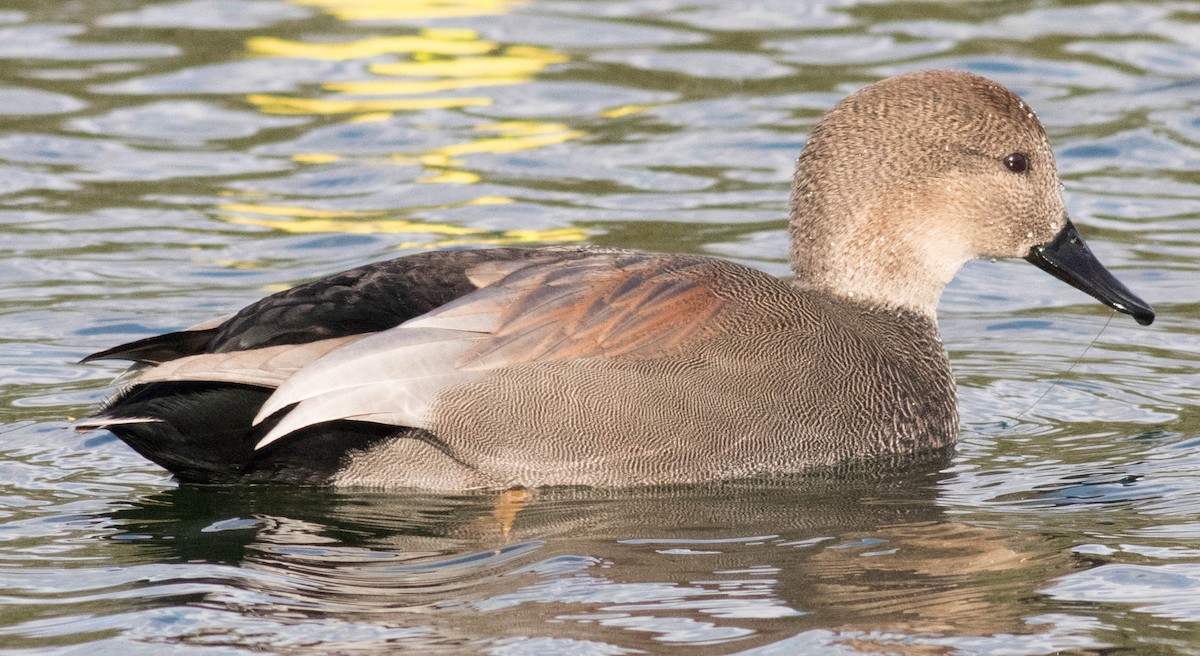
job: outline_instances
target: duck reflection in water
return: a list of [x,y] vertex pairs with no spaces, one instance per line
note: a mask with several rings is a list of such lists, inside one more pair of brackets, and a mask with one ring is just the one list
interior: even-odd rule
[[1070,557],[1027,534],[1014,535],[956,522],[935,502],[951,452],[945,449],[930,458],[731,483],[613,490],[547,487],[515,500],[507,492],[452,496],[422,493],[348,492],[325,488],[185,486],[156,495],[112,517],[123,533],[141,538],[109,541],[112,560],[121,565],[163,561],[164,551],[212,576],[205,562],[232,566],[230,574],[197,603],[286,625],[298,618],[323,618],[412,630],[378,648],[405,646],[435,653],[535,637],[659,653],[665,646],[704,642],[721,654],[797,638],[809,630],[863,646],[890,634],[971,636],[1036,632],[1025,621],[1037,576],[1020,576],[1019,569],[1052,567]]

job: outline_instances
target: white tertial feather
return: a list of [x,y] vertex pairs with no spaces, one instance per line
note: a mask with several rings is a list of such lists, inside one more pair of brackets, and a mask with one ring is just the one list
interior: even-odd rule
[[137,424],[150,423],[156,423],[161,421],[161,419],[148,417],[135,417],[115,418],[100,416],[90,418],[77,422],[73,428],[77,431],[82,431],[94,429],[104,429],[111,426]]
[[348,419],[420,428],[428,425],[427,412],[438,394],[447,387],[478,379],[484,373],[457,369],[455,364],[461,355],[487,334],[482,332],[406,324],[369,336],[332,352],[300,370],[277,389],[264,405],[255,420],[255,425],[279,411],[296,404],[255,447],[260,448],[295,431],[318,423]]
[[299,344],[289,344],[223,353],[210,353],[178,358],[137,372],[135,380],[138,384],[178,381],[203,381],[236,383],[275,388],[281,385],[299,369],[336,349],[363,338],[362,334]]

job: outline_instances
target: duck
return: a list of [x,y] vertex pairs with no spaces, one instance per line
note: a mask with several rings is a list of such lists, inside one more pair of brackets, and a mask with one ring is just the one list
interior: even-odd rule
[[88,356],[81,361],[132,360],[121,387],[94,415],[76,424],[80,430],[107,430],[184,483],[218,484],[245,482],[444,490],[513,489],[553,486],[615,487],[697,483],[783,474],[867,459],[912,457],[954,445],[959,431],[955,380],[937,327],[937,306],[944,287],[967,261],[977,258],[1022,258],[1145,326],[1155,311],[1099,263],[1068,216],[1050,142],[1035,112],[1013,90],[965,71],[920,71],[880,80],[842,99],[816,125],[797,158],[788,225],[792,278],[786,280],[721,258],[580,245],[428,251],[376,262],[269,295],[230,316],[187,329],[126,343]]

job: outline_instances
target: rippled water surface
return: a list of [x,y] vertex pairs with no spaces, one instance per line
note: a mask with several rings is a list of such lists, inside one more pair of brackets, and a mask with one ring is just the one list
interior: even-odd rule
[[[42,2],[11,0],[0,7],[0,314],[0,452],[0,647],[12,653],[228,654],[427,653],[545,654],[1200,653],[1200,374],[1200,264],[1200,4],[1189,2],[943,2],[376,0],[230,0]],[[102,400],[119,366],[73,364],[91,351],[226,314],[268,291],[367,262],[430,248],[575,242],[721,255],[778,274],[786,273],[785,213],[792,163],[814,121],[841,96],[888,74],[933,67],[973,70],[1012,86],[1037,108],[1057,148],[1070,211],[1101,258],[1160,312],[1150,329],[1111,312],[1022,262],[972,263],[945,294],[940,315],[960,386],[963,443],[947,458],[882,472],[845,471],[784,481],[618,492],[563,491],[454,497],[347,490],[182,487],[105,432],[74,434],[70,423]]]

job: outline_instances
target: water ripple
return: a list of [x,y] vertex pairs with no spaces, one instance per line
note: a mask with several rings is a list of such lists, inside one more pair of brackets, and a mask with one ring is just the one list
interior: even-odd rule
[[[0,609],[4,647],[34,653],[223,654],[430,653],[1014,653],[1178,650],[1196,618],[1199,400],[1197,312],[1200,24],[1194,3],[1098,1],[1029,4],[652,0],[609,2],[304,0],[34,3],[0,13],[0,111],[9,122],[0,144],[0,275],[5,281],[0,342]],[[787,276],[786,207],[794,160],[817,118],[842,96],[883,75],[934,67],[972,70],[1014,87],[1036,107],[1057,150],[1069,211],[1101,259],[1160,311],[1154,327],[1140,328],[1021,262],[972,262],[944,294],[940,319],[960,388],[963,429],[959,448],[924,461],[700,488],[621,491],[543,490],[525,500],[307,489],[181,487],[107,433],[74,434],[69,422],[99,403],[118,364],[74,365],[87,352],[226,314],[266,292],[374,260],[423,249],[578,242],[720,255]]]

